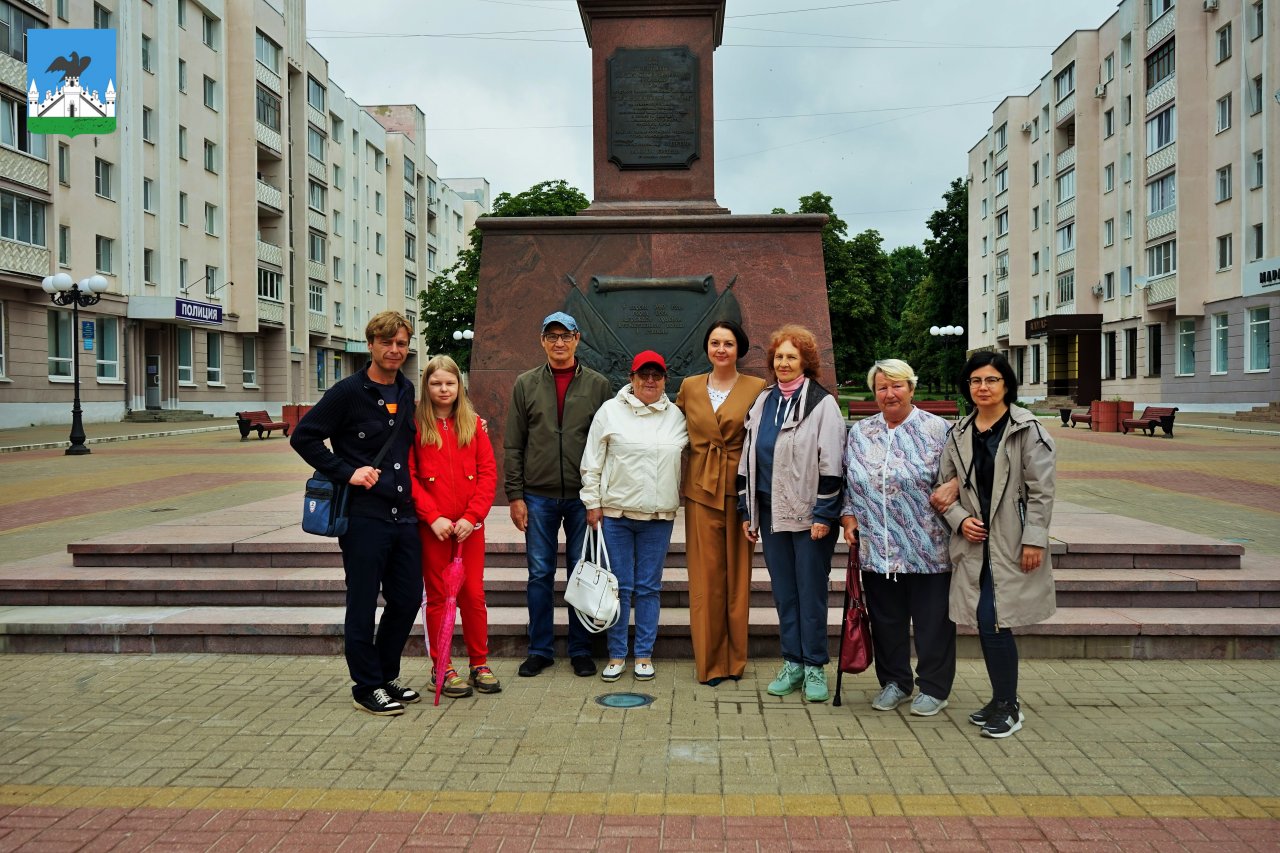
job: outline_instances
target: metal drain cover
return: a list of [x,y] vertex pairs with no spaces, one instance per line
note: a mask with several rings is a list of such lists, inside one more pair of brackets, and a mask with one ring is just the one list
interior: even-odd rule
[[606,694],[596,697],[597,704],[609,708],[619,708],[624,709],[642,707],[649,705],[654,701],[654,697],[646,694],[626,692]]

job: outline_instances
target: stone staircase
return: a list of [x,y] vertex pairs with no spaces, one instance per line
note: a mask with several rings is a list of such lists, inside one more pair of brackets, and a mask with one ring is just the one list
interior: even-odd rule
[[124,422],[137,423],[153,423],[189,422],[210,420],[214,417],[200,410],[184,409],[166,409],[162,410],[144,409],[142,410],[132,410],[125,415]]
[[[344,593],[337,542],[301,533],[292,506],[268,501],[188,519],[175,519],[135,531],[70,545],[67,552],[0,567],[0,652],[50,652],[340,654]],[[1021,654],[1030,657],[1189,658],[1275,658],[1280,649],[1280,559],[1246,555],[1239,545],[1061,503],[1055,513],[1053,546],[1059,610],[1049,622],[1019,630]],[[499,507],[489,518],[486,578],[492,652],[502,657],[524,655],[526,566],[523,542]],[[681,523],[668,556],[657,654],[666,657],[691,657],[688,635],[688,588]],[[751,591],[751,654],[769,658],[777,655],[777,627],[766,568],[757,553]],[[838,634],[847,553],[842,545],[832,563],[829,625],[833,640]],[[960,655],[979,656],[976,636],[961,628]],[[559,631],[565,631],[565,612],[558,609]]]
[[1272,402],[1265,406],[1255,407],[1247,412],[1238,412],[1234,413],[1234,419],[1239,421],[1280,423],[1280,402]]

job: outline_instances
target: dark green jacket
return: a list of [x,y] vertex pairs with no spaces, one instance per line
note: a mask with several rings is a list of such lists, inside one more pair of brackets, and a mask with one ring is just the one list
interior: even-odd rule
[[509,501],[523,499],[526,492],[543,497],[562,499],[577,498],[581,487],[580,465],[590,427],[596,411],[614,395],[609,380],[603,375],[585,366],[579,361],[575,375],[566,392],[562,423],[558,423],[555,379],[547,363],[519,375],[514,385],[505,427],[504,450],[505,492]]

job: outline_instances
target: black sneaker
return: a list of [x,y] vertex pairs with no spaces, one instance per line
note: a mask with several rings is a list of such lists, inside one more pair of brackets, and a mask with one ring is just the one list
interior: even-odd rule
[[419,692],[401,683],[398,678],[387,683],[384,688],[391,698],[396,701],[406,704],[418,703],[422,697]]
[[588,655],[579,655],[571,657],[571,665],[576,676],[581,677],[589,677],[594,676],[597,672],[597,667],[593,659]]
[[553,665],[554,661],[550,658],[541,655],[531,654],[521,664],[518,670],[519,677],[533,677],[538,675],[545,669]]
[[1025,718],[1017,702],[1006,702],[1002,701],[995,703],[995,707],[987,721],[982,727],[980,734],[987,737],[996,738],[1008,737],[1021,729]]
[[403,714],[405,709],[399,701],[392,699],[386,690],[381,687],[362,697],[357,696],[353,697],[353,703],[356,708],[377,716],[394,716]]
[[969,722],[977,726],[981,726],[985,725],[995,711],[997,704],[996,700],[992,699],[983,708],[968,715]]

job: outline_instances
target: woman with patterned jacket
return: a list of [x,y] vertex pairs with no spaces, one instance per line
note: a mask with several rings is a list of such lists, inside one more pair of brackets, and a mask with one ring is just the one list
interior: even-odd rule
[[[858,547],[872,630],[875,671],[882,689],[871,703],[875,710],[891,711],[909,699],[917,682],[921,691],[910,704],[913,715],[932,716],[947,706],[955,675],[956,628],[948,614],[951,563],[948,552],[950,532],[940,515],[929,504],[946,442],[948,423],[912,405],[917,378],[909,364],[896,358],[877,361],[867,373],[868,387],[872,390],[881,413],[854,423],[847,439],[844,458],[845,486],[841,521],[849,547]],[[916,678],[911,675],[910,644],[913,627],[917,659]]]

